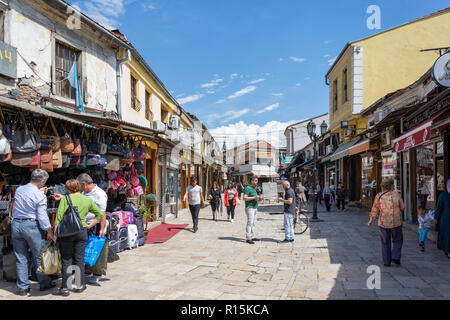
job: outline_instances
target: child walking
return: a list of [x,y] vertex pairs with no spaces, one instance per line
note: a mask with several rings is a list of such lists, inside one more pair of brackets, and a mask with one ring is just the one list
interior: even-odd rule
[[421,247],[421,251],[424,252],[425,250],[425,242],[427,235],[427,234],[431,227],[432,226],[434,217],[431,213],[426,213],[426,210],[424,206],[420,206],[418,210],[419,233],[419,246]]

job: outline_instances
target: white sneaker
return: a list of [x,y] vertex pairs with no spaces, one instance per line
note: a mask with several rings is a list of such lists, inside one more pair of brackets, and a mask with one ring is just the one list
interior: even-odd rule
[[234,221],[234,219],[231,219],[231,223],[235,222]]

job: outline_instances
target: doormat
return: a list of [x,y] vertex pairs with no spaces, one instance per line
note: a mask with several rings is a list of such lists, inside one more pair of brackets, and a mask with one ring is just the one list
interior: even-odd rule
[[165,242],[174,236],[181,231],[185,229],[188,225],[189,224],[162,224],[150,230],[149,231],[147,235],[146,244],[157,243],[163,243]]

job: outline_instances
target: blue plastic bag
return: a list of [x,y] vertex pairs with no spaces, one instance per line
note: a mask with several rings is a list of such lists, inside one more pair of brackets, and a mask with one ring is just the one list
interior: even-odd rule
[[91,267],[93,267],[97,261],[98,258],[103,248],[106,241],[106,237],[89,236],[86,246],[85,251],[84,262]]

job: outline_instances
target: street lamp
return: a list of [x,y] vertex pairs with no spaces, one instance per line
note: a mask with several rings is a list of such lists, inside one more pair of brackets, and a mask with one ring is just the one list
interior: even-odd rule
[[318,222],[323,220],[318,219],[317,212],[317,194],[316,190],[317,182],[316,183],[317,175],[317,155],[316,146],[317,142],[321,137],[325,135],[328,129],[328,127],[325,121],[320,125],[320,131],[321,135],[319,137],[316,133],[316,124],[311,120],[307,125],[307,131],[310,138],[313,143],[314,141],[314,172],[313,177],[314,175],[313,193],[314,197],[313,202],[313,216],[311,221],[314,222]]

